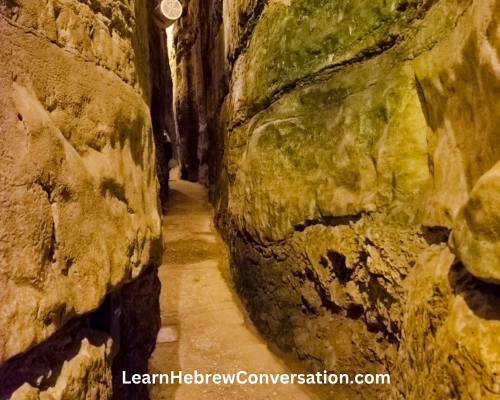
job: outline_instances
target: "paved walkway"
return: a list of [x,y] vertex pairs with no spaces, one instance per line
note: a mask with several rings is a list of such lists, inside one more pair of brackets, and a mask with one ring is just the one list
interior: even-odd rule
[[[258,374],[265,373],[269,374],[290,373],[283,363],[272,354],[250,324],[233,293],[229,285],[227,253],[222,240],[211,225],[213,212],[208,202],[205,188],[201,185],[182,181],[170,182],[171,188],[170,210],[164,221],[164,234],[167,250],[159,273],[162,284],[161,301],[162,325],[156,349],[150,361],[150,373],[168,374],[172,371],[192,374],[196,370],[202,374],[234,374],[240,371]],[[291,400],[311,400],[299,385],[283,384],[244,385],[232,384],[179,384],[174,385],[156,385],[151,387],[151,400],[199,400],[203,399],[224,400],[278,399]]]

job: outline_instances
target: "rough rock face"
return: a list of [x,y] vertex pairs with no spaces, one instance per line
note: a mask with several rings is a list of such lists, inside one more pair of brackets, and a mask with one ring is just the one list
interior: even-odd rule
[[160,296],[161,285],[156,268],[151,268],[138,279],[126,285],[121,292],[121,307],[122,315],[118,332],[120,346],[112,365],[113,375],[113,399],[118,400],[124,399],[135,400],[149,399],[146,385],[123,385],[122,380],[122,372],[126,371],[128,376],[137,373],[147,372],[150,357],[155,347],[157,335],[161,325],[159,296]]
[[497,163],[492,169],[482,176],[474,187],[468,201],[461,211],[455,222],[453,233],[453,244],[456,248],[457,255],[470,272],[481,279],[498,283],[500,282],[500,164]]
[[[22,385],[16,389],[10,398],[12,400],[65,399],[85,398],[94,399],[107,399],[111,394],[111,360],[110,356],[112,344],[111,338],[102,332],[88,329],[79,328],[68,332],[64,335],[58,332],[43,349],[43,351],[34,351],[27,354],[22,361],[8,363],[7,368],[2,375],[6,376],[2,381],[2,391],[7,389],[11,390],[16,386]],[[28,359],[30,361],[29,365],[25,364]]]
[[173,79],[176,83],[173,87],[173,98],[176,122],[173,136],[177,145],[176,155],[180,166],[183,179],[208,183],[208,144],[203,69],[207,65],[202,56],[201,50],[202,46],[200,32],[202,26],[206,26],[206,20],[200,15],[201,9],[200,5],[204,0],[181,1],[183,8],[183,17],[170,29],[170,47],[175,46],[180,52],[170,52]]
[[406,292],[403,308],[403,318],[401,326],[401,343],[394,370],[400,392],[408,394],[407,399],[497,399],[499,395],[499,378],[500,340],[497,333],[500,328],[500,287],[487,284],[475,278],[459,264],[453,265],[455,257],[444,244],[440,246],[433,246],[422,253],[414,269],[403,285]]
[[[206,109],[207,132],[210,143],[209,164],[211,196],[217,211],[216,221],[231,249],[234,281],[255,323],[265,335],[313,369],[359,373],[369,371],[392,374],[392,387],[369,385],[336,388],[344,398],[406,397],[411,398],[494,398],[500,395],[498,340],[497,287],[478,281],[462,267],[481,279],[498,281],[498,174],[496,164],[500,159],[500,108],[497,99],[500,89],[500,5],[494,0],[426,0],[362,1],[260,0],[224,2],[213,0],[189,3],[190,10],[183,23],[198,29],[176,32],[170,48],[177,67],[173,83],[178,93],[189,92],[188,82],[199,81],[202,72],[205,96],[197,107]],[[202,66],[188,53],[201,42]],[[178,97],[177,110],[187,107],[192,98]],[[452,232],[453,254],[447,244]]]
[[29,351],[12,358],[0,367],[0,399],[71,400],[81,398],[96,399],[148,399],[145,386],[122,385],[122,370],[129,374],[146,372],[149,357],[153,350],[160,324],[159,311],[159,298],[160,284],[156,268],[151,267],[130,283],[126,284],[122,289],[107,296],[99,308],[86,316],[72,319],[45,342]]
[[[147,267],[159,264],[162,251],[160,213],[156,162],[152,123],[152,88],[162,86],[153,79],[150,69],[158,56],[150,58],[149,46],[154,44],[148,14],[154,3],[149,1],[79,0],[64,1],[0,0],[0,215],[2,223],[0,230],[0,366],[42,343],[42,347],[69,321],[98,308],[108,294],[120,288],[123,284],[140,276]],[[95,344],[87,336],[79,340],[81,357],[90,357],[73,378],[87,380],[93,385],[88,398],[104,398],[102,386],[109,390],[109,344]],[[51,394],[55,398],[81,398],[73,392],[64,392],[63,383],[54,381]],[[61,370],[80,364],[78,352]],[[21,391],[34,392],[24,386]]]

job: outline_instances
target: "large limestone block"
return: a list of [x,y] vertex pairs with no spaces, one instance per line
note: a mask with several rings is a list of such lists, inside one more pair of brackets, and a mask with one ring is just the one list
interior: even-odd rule
[[106,294],[139,275],[147,265],[158,263],[162,248],[157,183],[150,113],[147,62],[148,48],[145,7],[141,2],[126,4],[104,0],[90,3],[75,1],[61,2],[23,1],[1,7],[0,30],[0,221],[0,364],[46,339],[73,316],[86,313],[98,307]]
[[[415,1],[408,7],[408,2],[390,2],[382,0],[345,2],[314,0],[272,1],[259,20],[252,32],[246,52],[236,63],[231,101],[235,109],[235,123],[247,118],[264,109],[278,96],[289,91],[299,84],[303,84],[315,78],[321,79],[321,74],[350,63],[362,61],[391,47],[396,43],[404,28],[427,4],[423,1]],[[229,57],[235,39],[242,37],[237,26],[248,22],[241,16],[250,15],[246,2],[238,1],[227,12],[226,20],[227,26],[226,31]]]
[[[395,9],[387,8],[383,24],[374,28],[373,10],[369,8],[354,19],[349,13],[345,18],[360,24],[368,33],[353,46],[343,47],[342,42],[358,34],[340,22],[317,32],[312,26],[320,21],[327,5],[273,2],[264,12],[254,29],[246,53],[237,60],[233,72],[232,87],[223,109],[229,116],[224,162],[229,176],[229,212],[240,230],[245,230],[260,242],[280,240],[292,232],[297,224],[330,216],[352,215],[377,210],[389,211],[390,217],[405,223],[423,223],[427,226],[451,226],[474,184],[499,158],[500,147],[496,132],[500,116],[498,104],[494,99],[499,90],[498,59],[498,4],[491,0],[455,2],[443,0],[425,6],[417,2]],[[332,59],[326,38],[331,29],[338,34],[339,40]],[[393,18],[405,10],[406,26]],[[297,22],[297,29],[280,30],[293,20]],[[289,66],[296,54],[302,54],[304,58]],[[386,38],[392,38],[396,41],[385,47]],[[302,31],[304,24],[309,27],[309,34]],[[310,49],[318,46],[318,54]],[[266,23],[272,16],[274,24]]]
[[406,222],[414,220],[417,203],[424,193],[430,178],[427,153],[426,126],[410,63],[397,63],[392,53],[337,74],[328,80],[285,95],[271,106],[231,133],[227,162],[229,176],[233,179],[230,194],[229,209],[235,217],[239,229],[247,231],[260,241],[280,240],[295,230],[296,226],[309,220],[357,214],[391,208],[392,214]]
[[[330,2],[271,2],[255,25],[246,51],[235,64],[232,75],[232,86],[223,109],[228,114],[225,162],[229,180],[228,210],[238,229],[250,233],[255,240],[266,243],[283,239],[304,222],[376,211],[387,212],[392,219],[405,223],[419,223],[425,213],[432,187],[434,170],[429,162],[428,117],[420,83],[415,78],[415,58],[449,35],[467,5],[443,2],[430,9],[431,3],[417,1],[398,5],[385,2],[358,2],[349,4]],[[225,17],[229,22],[225,32],[228,37],[241,37],[232,21],[242,16],[234,10]],[[433,21],[431,28],[421,21],[425,17]],[[242,11],[248,4],[238,3]]]
[[466,204],[460,212],[456,220],[452,234],[452,243],[458,257],[463,263],[469,272],[481,279],[500,283],[500,163],[497,163],[492,169],[479,179],[472,192]]
[[500,104],[497,100],[500,92],[500,34],[498,28],[500,24],[500,4],[494,0],[474,1],[470,0],[458,2],[441,0],[427,17],[421,30],[408,44],[414,59],[415,76],[421,89],[421,95],[427,123],[427,140],[429,148],[429,167],[432,173],[433,183],[430,188],[425,207],[422,207],[423,222],[428,226],[437,225],[451,227],[461,207],[465,204],[472,189],[480,177],[486,173],[500,158],[500,142],[498,131],[500,120]]

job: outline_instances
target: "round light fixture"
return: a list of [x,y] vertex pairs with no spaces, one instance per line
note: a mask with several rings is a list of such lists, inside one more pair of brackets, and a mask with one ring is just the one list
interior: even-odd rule
[[153,19],[156,25],[161,28],[167,28],[171,26],[175,21],[181,17],[183,9],[181,3],[177,0],[163,0],[156,8],[153,15],[154,17]]
[[174,20],[174,21],[181,17],[183,9],[181,3],[177,0],[163,0],[161,4],[161,10],[165,17],[169,19],[170,20]]

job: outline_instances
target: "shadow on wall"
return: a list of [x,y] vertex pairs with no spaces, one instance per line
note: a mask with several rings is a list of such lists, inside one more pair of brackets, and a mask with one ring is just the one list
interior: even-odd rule
[[113,399],[126,400],[147,400],[147,389],[138,385],[122,387],[122,371],[129,373],[147,373],[149,355],[153,352],[159,325],[159,299],[160,285],[156,267],[151,267],[136,280],[124,286],[121,291],[109,294],[98,309],[88,315],[71,320],[53,336],[33,349],[10,360],[0,370],[0,400],[34,398],[38,399],[53,394],[62,398],[71,398],[76,389],[83,396],[109,399],[112,391]]
[[149,358],[155,347],[156,339],[160,326],[160,306],[159,302],[161,287],[157,268],[149,268],[139,279],[124,286],[121,292],[122,299],[121,306],[122,313],[119,333],[120,349],[112,363],[113,385],[113,400],[143,400],[148,398],[147,388],[142,385],[122,385],[122,374],[124,370],[128,376],[137,373],[142,374],[148,372]]
[[461,296],[465,301],[470,310],[478,317],[485,320],[494,321],[500,321],[500,309],[498,306],[500,303],[500,285],[485,282],[475,277],[467,271],[460,262],[451,268],[448,276],[450,284],[455,294]]
[[[8,400],[24,383],[43,392],[48,390],[56,385],[58,379],[61,375],[65,361],[75,359],[82,349],[84,340],[88,341],[91,346],[99,348],[103,346],[108,349],[110,338],[108,334],[87,328],[84,319],[71,321],[51,338],[27,353],[9,360],[0,370],[0,400]],[[100,377],[103,384],[107,384],[105,375]],[[98,375],[100,371],[93,371]],[[106,392],[99,393],[104,396]],[[97,378],[94,384],[98,383]]]

